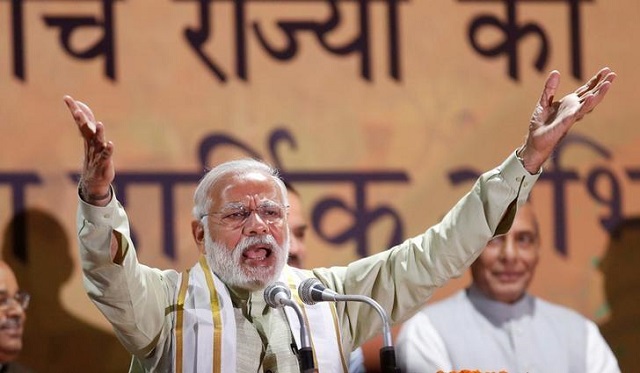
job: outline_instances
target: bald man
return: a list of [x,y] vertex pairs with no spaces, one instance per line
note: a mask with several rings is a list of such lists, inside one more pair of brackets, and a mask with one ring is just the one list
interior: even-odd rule
[[28,306],[29,300],[29,294],[19,290],[17,281],[13,271],[4,261],[0,261],[0,373],[13,373],[30,372],[29,370],[21,366],[14,361],[18,356],[22,349],[22,342],[23,326],[26,318],[25,311]]
[[444,300],[428,306],[404,324],[397,341],[398,359],[404,373],[447,371],[467,369],[485,371],[574,373],[579,372],[604,373],[620,373],[616,359],[594,322],[565,307],[545,301],[528,293],[528,289],[539,261],[540,247],[540,237],[538,221],[530,202],[519,208],[509,231],[490,240],[485,248],[471,266],[472,283],[469,287]]

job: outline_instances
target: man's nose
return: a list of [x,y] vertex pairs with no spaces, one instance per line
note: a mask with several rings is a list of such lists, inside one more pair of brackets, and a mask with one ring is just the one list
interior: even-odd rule
[[1,317],[0,318],[3,322],[8,319],[13,318],[17,320],[22,320],[25,315],[25,311],[22,307],[18,302],[15,301],[10,303],[4,311]]
[[515,245],[514,240],[508,238],[506,239],[505,239],[504,243],[501,249],[501,257],[505,260],[511,261],[517,258],[518,252],[517,246]]
[[247,218],[243,226],[243,233],[250,236],[264,234],[268,232],[268,226],[266,222],[260,216],[257,211],[253,210]]

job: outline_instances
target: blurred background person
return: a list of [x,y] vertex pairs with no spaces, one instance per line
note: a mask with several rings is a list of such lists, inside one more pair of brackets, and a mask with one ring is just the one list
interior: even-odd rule
[[15,276],[12,270],[5,261],[0,261],[0,373],[14,373],[29,372],[31,371],[16,362],[15,361],[22,350],[23,344],[22,338],[24,323],[26,319],[25,312],[29,304],[30,297],[28,293],[20,290]]
[[37,208],[28,208],[14,215],[5,229],[2,247],[2,258],[11,268],[21,286],[29,291],[32,297],[29,306],[29,326],[24,332],[23,337],[24,347],[17,361],[23,363],[36,372],[57,373],[81,372],[102,373],[117,373],[126,372],[131,362],[131,356],[119,342],[114,334],[90,323],[69,310],[69,305],[63,303],[63,289],[70,282],[73,275],[72,243],[58,218],[47,211]]
[[431,372],[469,369],[483,371],[536,372],[590,372],[595,373],[620,372],[616,359],[594,323],[574,311],[562,306],[550,303],[527,293],[527,289],[532,280],[539,260],[540,242],[539,224],[530,202],[519,208],[513,224],[507,234],[493,238],[471,266],[472,284],[467,288],[442,301],[429,305],[404,324],[398,336],[397,347],[399,364],[405,372]]
[[638,269],[640,262],[640,217],[625,218],[617,224],[611,232],[607,249],[599,267],[604,276],[604,283],[605,297],[609,307],[609,319],[601,327],[602,334],[611,347],[618,360],[622,372],[634,372],[639,370],[640,362],[640,300],[640,273]]
[[291,238],[288,261],[288,264],[294,267],[300,268],[304,268],[304,263],[306,251],[305,237],[308,227],[307,220],[303,211],[302,202],[299,193],[289,182],[285,181],[285,185],[288,193],[289,207],[288,221],[291,233],[290,238]]

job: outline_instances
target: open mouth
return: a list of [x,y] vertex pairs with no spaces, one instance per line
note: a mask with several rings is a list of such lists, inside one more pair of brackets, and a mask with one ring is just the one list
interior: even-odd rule
[[262,261],[270,257],[273,251],[270,245],[259,244],[261,245],[257,245],[251,246],[245,250],[244,249],[243,256],[245,258],[254,261]]

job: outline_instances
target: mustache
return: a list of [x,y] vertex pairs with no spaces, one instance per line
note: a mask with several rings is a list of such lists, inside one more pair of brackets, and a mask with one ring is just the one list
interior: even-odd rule
[[17,328],[21,327],[23,323],[22,322],[20,318],[16,317],[8,317],[0,322],[0,330],[5,329],[13,328]]
[[252,246],[267,246],[272,249],[280,248],[275,239],[272,235],[269,234],[267,235],[244,237],[240,240],[236,246],[234,251],[243,252]]

